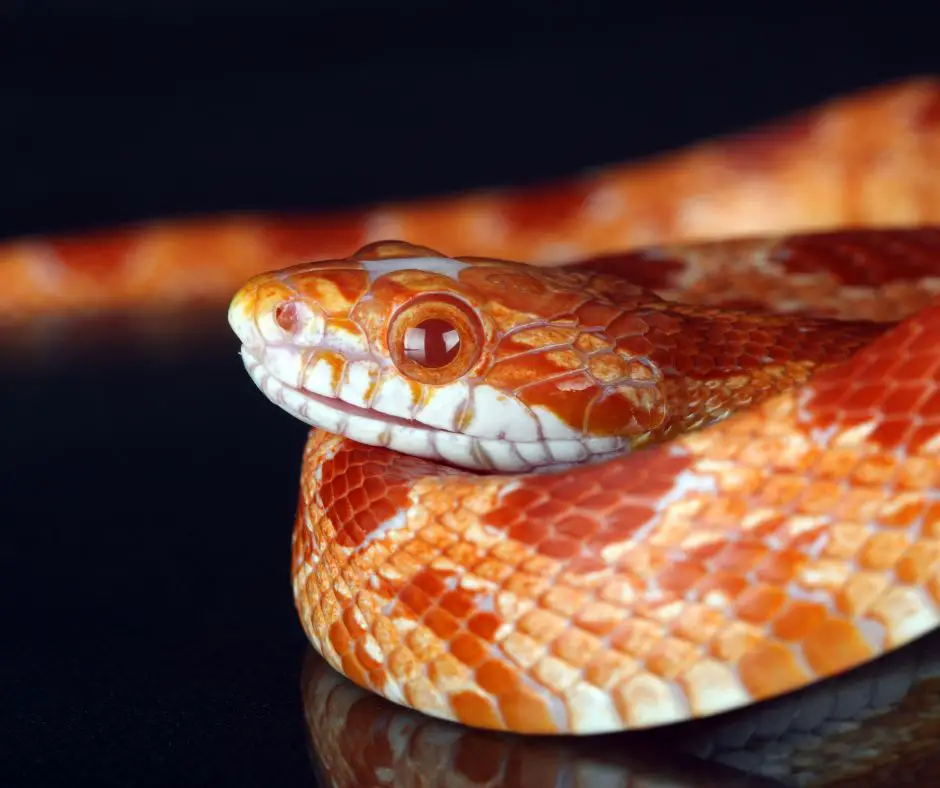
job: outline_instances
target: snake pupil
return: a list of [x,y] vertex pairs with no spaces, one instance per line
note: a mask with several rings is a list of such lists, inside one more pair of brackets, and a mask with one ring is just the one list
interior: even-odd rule
[[460,349],[460,335],[453,325],[442,319],[433,318],[424,321],[406,331],[404,342],[405,355],[414,362],[428,368],[439,368],[447,365],[457,356]]

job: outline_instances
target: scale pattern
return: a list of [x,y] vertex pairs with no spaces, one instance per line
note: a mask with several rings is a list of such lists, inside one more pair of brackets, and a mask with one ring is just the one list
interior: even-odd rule
[[[813,276],[831,259],[830,273],[846,278],[849,268],[838,262],[851,249],[899,278],[912,249],[927,250],[895,300],[913,311],[847,360],[827,367],[808,382],[707,428],[619,458],[554,474],[484,475],[463,472],[314,430],[306,446],[293,552],[294,591],[300,618],[312,642],[331,664],[357,683],[404,705],[472,726],[532,733],[587,733],[651,727],[735,709],[797,689],[871,660],[934,629],[940,610],[940,298],[920,309],[911,291],[931,288],[940,266],[933,231],[910,232],[889,245],[879,232],[732,243],[723,253],[771,276],[766,250],[786,248],[789,269],[802,265],[801,250],[814,250]],[[685,262],[704,283],[701,249],[645,251],[645,258]],[[844,316],[863,318],[868,301],[859,284],[839,311]],[[735,302],[740,295],[721,286],[725,298]],[[863,286],[880,287],[871,275]]]

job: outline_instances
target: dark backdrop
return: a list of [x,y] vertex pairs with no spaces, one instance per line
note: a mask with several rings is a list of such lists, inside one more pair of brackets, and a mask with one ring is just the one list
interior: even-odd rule
[[[895,2],[872,14],[816,9],[776,16],[763,7],[735,15],[698,8],[542,4],[316,3],[303,10],[287,2],[188,3],[6,3],[0,11],[0,236],[81,228],[133,219],[208,211],[323,207],[538,179],[664,150],[772,118],[850,90],[940,70],[934,19]],[[169,344],[65,334],[42,355],[17,347],[17,332],[7,332],[0,380],[0,785],[313,785],[297,682],[306,644],[293,612],[288,581],[288,546],[303,428],[264,401],[247,380],[223,320],[204,327],[175,322]]]

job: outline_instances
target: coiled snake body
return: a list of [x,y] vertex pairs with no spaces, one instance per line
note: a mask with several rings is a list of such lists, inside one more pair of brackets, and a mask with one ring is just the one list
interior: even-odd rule
[[399,703],[470,725],[526,732],[595,732],[649,727],[753,704],[875,659],[935,629],[938,617],[940,393],[940,85],[917,80],[830,103],[788,125],[734,140],[712,142],[651,162],[613,167],[562,185],[311,218],[228,217],[200,222],[166,222],[76,239],[23,239],[0,246],[0,320],[14,322],[54,313],[218,303],[248,278],[228,314],[255,382],[279,405],[314,425],[304,455],[292,561],[295,597],[304,629],[330,663],[356,682]]
[[[329,662],[357,683],[422,712],[476,726],[524,732],[589,733],[645,727],[723,712],[785,693],[868,661],[933,629],[938,621],[940,418],[940,229],[759,238],[681,248],[647,250],[564,267],[538,268],[479,258],[453,258],[398,242],[372,244],[346,260],[317,262],[254,278],[235,296],[228,314],[252,377],[269,398],[315,428],[305,449],[292,564],[295,599],[307,635]],[[665,299],[637,284],[655,278]]]

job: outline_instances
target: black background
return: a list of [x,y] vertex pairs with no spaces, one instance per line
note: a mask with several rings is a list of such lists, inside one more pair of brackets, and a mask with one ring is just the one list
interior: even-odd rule
[[[263,3],[6,3],[0,15],[0,237],[78,229],[133,219],[230,210],[316,208],[542,179],[613,161],[640,157],[759,123],[847,91],[907,77],[940,72],[935,18],[892,2],[874,12],[818,7],[784,16],[759,8],[737,13],[713,11],[712,4],[661,7],[529,4],[317,3],[306,7],[270,0]],[[306,643],[295,618],[288,581],[289,543],[304,428],[267,403],[248,380],[221,311],[205,320],[156,327],[151,342],[60,325],[41,354],[18,331],[4,333],[0,391],[0,785],[313,785],[298,685]]]

